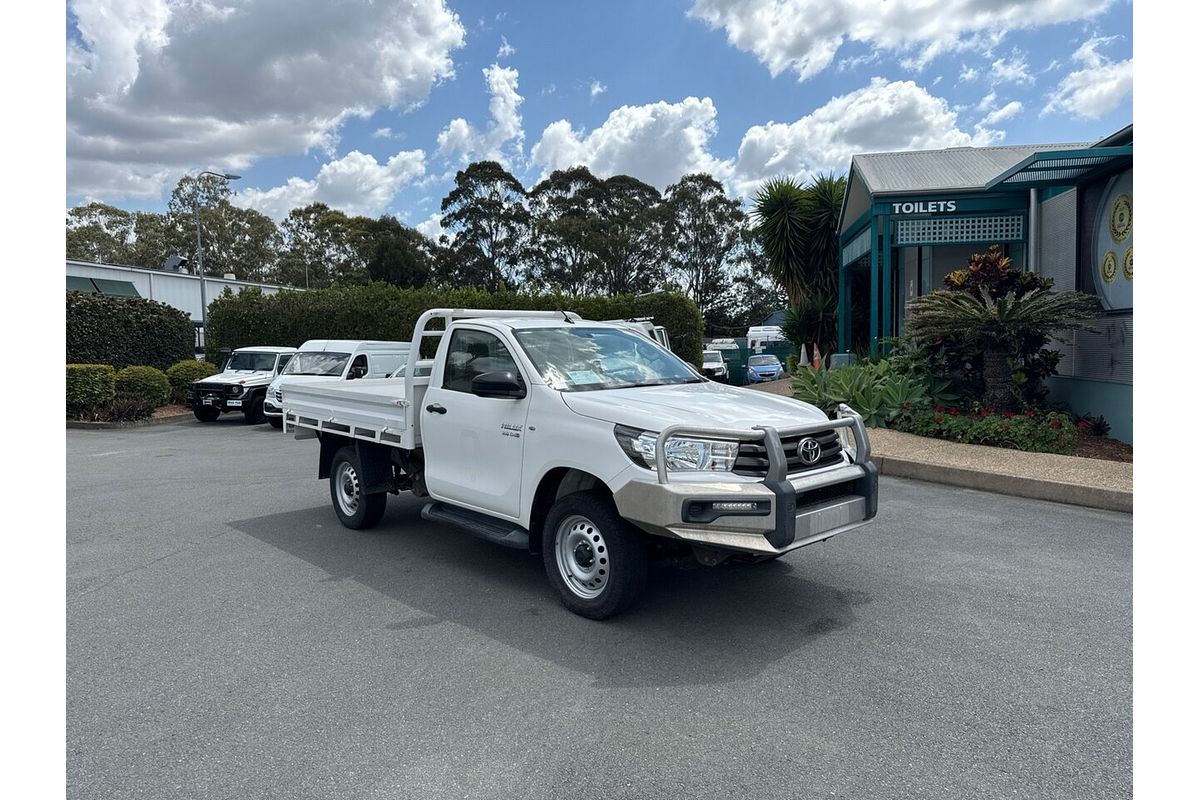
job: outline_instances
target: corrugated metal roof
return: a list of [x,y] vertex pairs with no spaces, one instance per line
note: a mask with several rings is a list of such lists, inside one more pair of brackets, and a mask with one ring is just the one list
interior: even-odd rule
[[852,159],[852,169],[857,169],[871,195],[983,189],[989,181],[1036,152],[1087,148],[1091,143],[1059,143],[1061,144],[1021,145],[979,148],[967,147],[925,151],[896,152],[855,155]]

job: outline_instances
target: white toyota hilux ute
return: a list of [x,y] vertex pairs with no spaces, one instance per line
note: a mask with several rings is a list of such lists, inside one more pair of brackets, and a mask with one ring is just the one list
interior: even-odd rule
[[[361,530],[381,521],[388,493],[407,491],[428,500],[421,514],[500,544],[541,553],[547,576],[570,611],[601,619],[628,607],[642,591],[650,559],[690,559],[711,567],[726,560],[765,561],[867,524],[877,513],[878,482],[861,416],[843,405],[833,421],[815,407],[796,400],[715,383],[654,342],[615,325],[585,321],[573,313],[435,309],[422,314],[414,331],[405,377],[366,381],[325,381],[283,386],[284,427],[299,439],[319,439],[318,478],[328,478],[333,509],[344,526]],[[429,371],[416,369],[423,341],[441,338]]]

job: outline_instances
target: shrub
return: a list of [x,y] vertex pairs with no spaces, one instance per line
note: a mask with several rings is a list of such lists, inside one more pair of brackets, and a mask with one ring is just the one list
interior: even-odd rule
[[284,291],[268,296],[250,288],[238,294],[224,293],[213,300],[208,313],[207,357],[214,360],[221,349],[257,345],[297,345],[312,338],[369,339],[407,341],[411,336],[416,320],[426,309],[440,307],[577,311],[585,319],[599,320],[650,317],[669,332],[673,351],[683,359],[699,366],[702,352],[703,319],[693,302],[681,293],[662,292],[647,296],[575,297],[560,295],[530,295],[513,292],[488,293],[478,289],[399,288],[378,282],[366,285],[292,292]]
[[67,291],[66,360],[70,363],[112,364],[117,370],[130,365],[146,365],[163,370],[180,360],[194,355],[195,329],[186,313],[165,304],[138,298],[121,298]]
[[66,415],[72,418],[94,418],[102,408],[106,407],[114,400],[116,372],[112,366],[97,364],[66,364]]
[[863,416],[865,424],[872,427],[884,426],[912,407],[927,403],[929,399],[924,387],[919,381],[894,371],[886,360],[849,365],[836,370],[820,369],[800,369],[794,377],[793,390],[796,398],[816,406],[832,418],[839,404],[846,403]]
[[165,404],[169,398],[171,388],[167,377],[163,372],[152,367],[140,366],[129,366],[116,373],[116,396],[121,399],[144,404],[150,411]]
[[171,401],[175,403],[183,403],[186,399],[187,390],[194,381],[216,374],[217,369],[212,363],[191,358],[177,362],[165,372],[171,387]]
[[909,410],[895,419],[892,425],[895,429],[915,434],[966,443],[996,446],[1032,452],[1070,453],[1076,444],[1078,432],[1069,415],[1058,412],[1039,412],[1029,408],[1023,412],[999,412],[993,407],[980,408],[970,411],[962,411],[956,407],[926,405]]

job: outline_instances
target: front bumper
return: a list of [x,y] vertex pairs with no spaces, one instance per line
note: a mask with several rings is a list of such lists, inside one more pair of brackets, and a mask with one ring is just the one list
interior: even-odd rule
[[771,381],[776,380],[783,376],[781,371],[775,371],[777,372],[761,373],[749,372],[747,376],[748,381],[752,383]]
[[186,398],[186,405],[192,409],[209,408],[217,409],[222,412],[243,411],[245,402],[248,394],[241,397],[233,398],[213,392],[203,392],[197,393],[189,392]]
[[[871,521],[878,509],[878,470],[870,460],[869,442],[860,416],[843,406],[843,416],[834,422],[819,422],[781,431],[785,435],[810,433],[835,427],[849,427],[856,441],[854,457],[848,462],[788,476],[779,431],[764,426],[751,431],[669,428],[659,435],[660,444],[673,434],[704,435],[764,440],[771,464],[765,479],[736,482],[709,474],[669,480],[664,463],[659,463],[656,477],[632,479],[613,494],[620,515],[650,533],[706,546],[758,554],[781,554],[850,531]],[[721,512],[723,502],[746,510]]]

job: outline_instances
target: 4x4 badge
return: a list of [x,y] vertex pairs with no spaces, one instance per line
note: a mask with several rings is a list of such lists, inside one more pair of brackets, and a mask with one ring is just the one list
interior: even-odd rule
[[816,463],[819,459],[821,454],[821,446],[814,438],[804,438],[799,443],[797,447],[798,454],[802,462],[809,465]]

